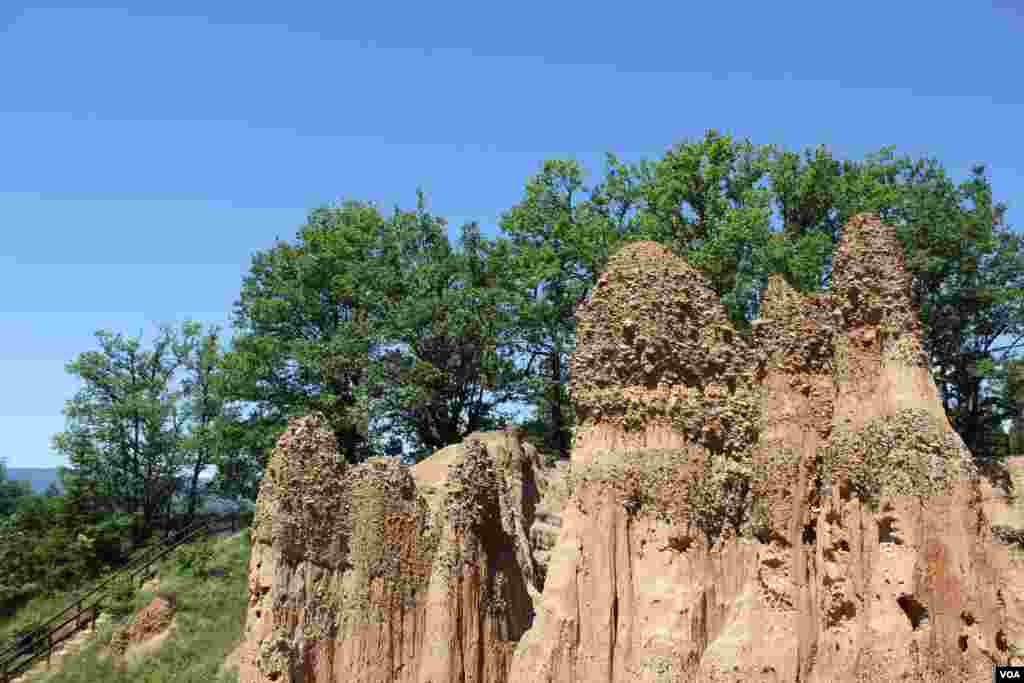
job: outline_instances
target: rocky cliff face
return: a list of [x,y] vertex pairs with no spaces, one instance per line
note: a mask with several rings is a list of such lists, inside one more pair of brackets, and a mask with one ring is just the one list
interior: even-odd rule
[[512,650],[533,619],[533,596],[539,595],[541,573],[530,538],[542,492],[549,488],[535,451],[513,432],[478,433],[410,468],[388,457],[348,467],[335,453],[333,437],[315,416],[294,421],[282,436],[269,463],[258,498],[250,570],[250,596],[245,639],[240,655],[240,680],[292,682],[505,681]]
[[894,231],[868,215],[847,224],[835,256],[830,295],[801,296],[775,276],[764,293],[761,317],[747,336],[736,333],[702,275],[658,245],[639,241],[620,250],[579,312],[571,390],[579,422],[570,465],[546,468],[512,432],[475,435],[410,469],[381,458],[350,468],[338,463],[313,419],[294,424],[278,446],[259,497],[247,641],[240,680],[521,682],[989,680],[992,663],[1005,663],[1024,642],[1024,587],[1012,479],[990,485],[948,424],[928,372]]

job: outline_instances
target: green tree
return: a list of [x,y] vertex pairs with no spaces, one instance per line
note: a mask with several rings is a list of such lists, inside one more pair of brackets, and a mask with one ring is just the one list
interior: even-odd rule
[[214,438],[222,447],[215,462],[216,473],[207,490],[225,499],[255,501],[262,473],[272,446],[280,432],[280,424],[276,417],[263,414],[258,407],[247,407],[238,402],[225,403],[224,412],[214,423]]
[[182,326],[182,341],[178,348],[179,362],[185,374],[181,381],[182,404],[180,414],[186,426],[179,444],[183,462],[188,471],[185,484],[186,512],[190,520],[200,504],[200,476],[208,466],[217,465],[228,471],[233,461],[233,451],[240,447],[240,442],[227,437],[234,435],[224,423],[234,419],[224,392],[222,352],[218,343],[220,330],[215,326],[205,331],[199,323],[187,321]]
[[626,238],[639,196],[634,169],[625,166],[609,155],[606,182],[592,189],[584,185],[584,170],[576,161],[550,160],[543,163],[541,171],[527,181],[522,199],[500,217],[500,226],[505,234],[496,244],[505,261],[502,286],[515,294],[512,347],[525,362],[524,370],[532,378],[524,397],[537,411],[543,435],[543,445],[564,457],[568,455],[574,418],[567,391],[568,357],[575,345],[575,309],[583,301],[608,261],[611,252]]
[[110,512],[139,512],[147,529],[169,505],[174,489],[174,478],[181,465],[178,443],[181,425],[171,381],[179,363],[175,353],[175,333],[164,327],[150,350],[143,350],[140,338],[130,338],[104,331],[95,333],[101,350],[83,352],[67,365],[67,371],[81,380],[81,389],[65,404],[66,430],[53,436],[53,448],[68,458],[72,468],[66,481],[77,496],[87,487],[96,501]]
[[42,592],[66,591],[75,588],[83,581],[95,578],[112,564],[124,561],[124,544],[131,539],[135,520],[129,515],[110,515],[102,513],[95,505],[95,500],[65,494],[40,496],[26,496],[20,499],[13,514],[0,519],[0,557],[4,557],[3,570],[0,574],[0,609],[14,606]]
[[424,198],[420,193],[416,211],[396,211],[386,228],[375,282],[391,283],[379,298],[387,303],[377,310],[371,322],[375,337],[386,350],[372,361],[374,383],[371,409],[376,419],[389,428],[388,435],[378,437],[378,449],[399,453],[397,441],[409,443],[412,460],[461,440],[471,432],[493,428],[503,421],[498,407],[517,396],[522,373],[516,369],[502,335],[511,322],[507,292],[499,288],[497,272],[503,264],[493,256],[475,224],[463,225],[459,250],[449,243],[445,221],[426,212]]
[[369,357],[374,348],[368,325],[371,307],[379,305],[370,290],[374,283],[370,266],[385,221],[374,206],[356,201],[314,210],[298,231],[295,245],[280,241],[270,249],[255,254],[234,310],[235,337],[223,363],[226,373],[225,384],[230,397],[253,407],[263,426],[261,433],[267,440],[262,449],[270,447],[289,417],[314,412],[323,414],[333,429],[341,451],[352,462],[367,456],[367,408],[360,398]]
[[832,254],[842,226],[851,215],[848,207],[842,206],[842,164],[824,147],[804,151],[803,155],[774,146],[767,148],[765,165],[773,212],[778,218],[778,229],[773,231],[768,246],[768,270],[784,274],[789,283],[799,291],[812,292],[828,286]]
[[1008,446],[1008,454],[1017,455],[1024,455],[1024,360],[1010,360],[1005,365],[1005,370],[1003,388],[1003,396],[1009,421]]
[[19,500],[32,494],[31,489],[27,483],[15,481],[7,479],[6,470],[6,465],[3,459],[0,459],[0,517],[11,514],[16,508]]
[[370,204],[351,202],[314,211],[293,244],[279,242],[269,251],[255,256],[236,308],[236,335],[223,363],[226,395],[259,416],[269,440],[277,435],[288,417],[316,411],[326,416],[334,428],[341,452],[354,462],[373,452],[401,453],[406,443],[413,459],[461,439],[467,434],[499,423],[499,406],[515,393],[516,372],[502,336],[510,318],[496,271],[502,267],[475,225],[464,226],[460,250],[449,243],[445,221],[428,213],[421,193],[415,211],[396,210],[387,220]]
[[[769,270],[768,254],[771,231],[771,193],[765,185],[765,176],[768,165],[768,149],[709,129],[701,140],[680,142],[652,165],[643,166],[639,183],[643,202],[637,211],[636,236],[661,242],[702,271],[721,298],[731,319],[742,329],[756,313],[759,293],[766,283]],[[796,207],[788,207],[789,213],[797,214]]]

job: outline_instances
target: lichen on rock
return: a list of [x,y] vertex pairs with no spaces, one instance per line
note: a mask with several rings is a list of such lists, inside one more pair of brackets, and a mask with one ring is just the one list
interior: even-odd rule
[[838,484],[849,486],[863,501],[876,508],[882,497],[909,496],[924,499],[940,494],[955,483],[976,477],[971,459],[961,441],[943,425],[937,425],[931,414],[922,410],[908,409],[873,420],[854,432],[839,432],[821,450],[822,471],[826,488]]

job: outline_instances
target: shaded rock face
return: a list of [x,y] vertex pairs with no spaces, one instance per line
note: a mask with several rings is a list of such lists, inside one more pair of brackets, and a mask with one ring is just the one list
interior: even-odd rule
[[532,603],[541,588],[530,537],[535,510],[540,500],[540,462],[532,446],[521,444],[515,432],[478,433],[410,468],[390,458],[376,458],[355,466],[347,465],[335,452],[332,436],[319,418],[312,416],[293,421],[281,438],[269,462],[257,503],[250,568],[250,595],[245,638],[240,654],[240,681],[370,681],[505,681],[513,648],[533,619]]
[[247,637],[241,656],[241,681],[345,681],[573,683],[595,681],[928,681],[989,680],[992,664],[1011,662],[1024,636],[1024,516],[1015,497],[1016,470],[994,484],[980,474],[945,417],[927,368],[895,232],[866,214],[847,223],[833,260],[832,291],[805,297],[774,276],[762,295],[762,316],[741,336],[701,274],[657,244],[637,241],[620,249],[577,314],[577,347],[571,360],[571,392],[578,420],[571,462],[545,467],[513,431],[476,434],[408,469],[386,458],[351,467],[338,462],[328,435],[314,417],[295,422],[282,437],[261,487],[255,527]]

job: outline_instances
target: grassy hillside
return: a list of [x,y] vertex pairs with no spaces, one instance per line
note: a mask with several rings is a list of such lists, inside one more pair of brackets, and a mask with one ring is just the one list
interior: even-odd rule
[[[17,680],[22,683],[237,683],[237,669],[222,671],[225,660],[242,638],[245,615],[249,550],[247,530],[237,534],[215,539],[180,550],[159,566],[158,581],[147,583],[146,589],[126,596],[121,604],[114,604],[105,613],[110,619],[101,619],[94,634],[85,635],[77,653],[66,654],[47,674],[44,663],[33,673]],[[141,655],[122,659],[110,656],[109,648],[116,624],[127,622],[132,613],[148,603],[159,592],[176,596],[177,610],[174,624],[167,637]],[[204,550],[208,551],[208,567],[217,569],[208,577],[200,558]]]

